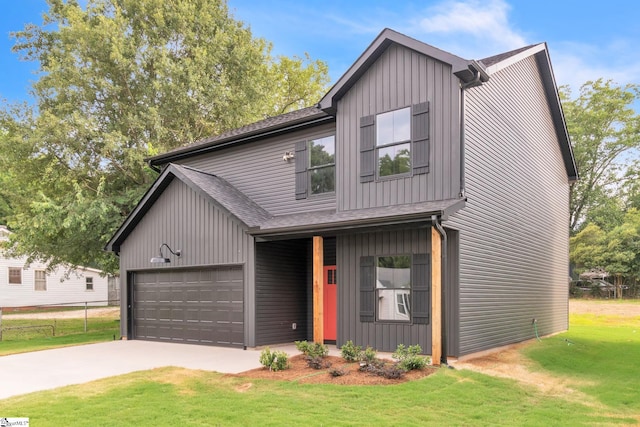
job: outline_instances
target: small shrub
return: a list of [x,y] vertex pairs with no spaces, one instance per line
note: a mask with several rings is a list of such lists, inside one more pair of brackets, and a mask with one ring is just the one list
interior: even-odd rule
[[377,351],[372,348],[368,346],[361,354],[360,361],[368,365],[374,363],[374,362],[377,358]]
[[321,343],[310,343],[306,341],[295,341],[296,348],[306,356],[313,357],[318,357],[322,358],[327,356],[329,354],[329,350],[327,346]]
[[341,348],[341,355],[345,360],[349,362],[353,362],[357,361],[361,359],[362,347],[354,345],[354,343],[349,339]]
[[330,368],[328,372],[330,376],[334,377],[338,377],[346,375],[347,372],[344,369],[340,368]]
[[308,341],[304,340],[306,341],[296,341],[294,342],[297,350],[301,352],[306,355],[307,353],[308,355],[308,350],[310,345]]
[[392,357],[398,361],[398,366],[406,371],[423,369],[427,366],[430,360],[428,357],[422,356],[420,355],[422,351],[420,345],[415,345],[407,347],[400,343],[397,348]]
[[262,365],[269,368],[270,371],[278,371],[286,369],[289,367],[288,362],[288,356],[286,352],[280,351],[275,351],[271,352],[267,346],[261,353],[259,360]]
[[331,365],[331,363],[324,360],[324,358],[319,356],[306,356],[305,359],[309,367],[319,370],[320,369],[329,368]]
[[401,367],[397,364],[391,364],[389,365],[383,365],[380,369],[379,375],[387,379],[398,379],[402,378],[405,374],[406,370]]

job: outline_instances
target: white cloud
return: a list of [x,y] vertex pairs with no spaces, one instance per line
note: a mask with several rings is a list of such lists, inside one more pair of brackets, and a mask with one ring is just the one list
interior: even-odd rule
[[477,47],[480,47],[483,53],[488,55],[521,47],[527,45],[525,38],[514,29],[509,22],[508,17],[510,6],[503,0],[480,1],[476,0],[446,0],[429,8],[424,12],[426,16],[416,21],[415,30],[424,34],[448,36],[469,35],[468,43],[477,51]]
[[617,84],[637,83],[640,78],[640,61],[636,55],[630,55],[627,43],[618,40],[606,45],[598,46],[582,44],[573,42],[558,42],[550,44],[549,48],[556,81],[560,85],[569,85],[576,94],[580,86],[586,82],[599,79],[610,80]]

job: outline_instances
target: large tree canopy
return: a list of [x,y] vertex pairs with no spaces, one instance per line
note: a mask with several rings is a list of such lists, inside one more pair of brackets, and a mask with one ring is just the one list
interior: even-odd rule
[[94,265],[109,271],[117,270],[117,259],[102,251],[103,246],[155,177],[144,165],[145,157],[257,120],[313,104],[323,95],[328,81],[327,67],[323,62],[302,58],[272,57],[270,43],[253,36],[246,26],[232,17],[224,0],[89,0],[81,3],[76,0],[48,0],[49,8],[42,26],[30,25],[14,35],[17,40],[14,50],[26,60],[38,62],[40,68],[39,79],[32,85],[36,106],[5,106],[0,113],[0,142],[2,183],[11,182],[0,191],[0,210],[5,199],[10,203],[9,225],[15,230],[13,251],[56,264]]
[[[577,98],[571,100],[571,91],[566,87],[562,87],[560,91],[569,134],[572,140],[575,158],[581,179],[571,187],[570,225],[572,233],[576,233],[590,221],[594,221],[609,229],[622,221],[619,205],[625,204],[623,189],[628,188],[632,180],[636,177],[638,153],[640,146],[640,117],[633,109],[633,103],[640,100],[639,86],[634,85],[616,86],[610,81],[597,80],[583,85]],[[609,210],[617,214],[611,218],[614,222],[608,225],[602,222]]]

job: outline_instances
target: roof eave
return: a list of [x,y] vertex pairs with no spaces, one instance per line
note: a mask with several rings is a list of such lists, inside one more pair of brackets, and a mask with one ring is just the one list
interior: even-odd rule
[[310,117],[284,122],[270,127],[244,133],[239,135],[235,135],[220,139],[207,143],[187,146],[183,148],[171,151],[144,159],[151,166],[158,166],[179,160],[207,153],[234,145],[246,143],[265,138],[279,135],[297,130],[301,130],[310,127],[328,123],[336,119],[329,115],[315,115]]

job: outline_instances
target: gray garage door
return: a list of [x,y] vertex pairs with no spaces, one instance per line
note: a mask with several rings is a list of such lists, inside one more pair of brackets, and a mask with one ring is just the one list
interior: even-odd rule
[[226,267],[201,270],[174,270],[136,273],[134,277],[133,296],[133,337],[137,339],[189,343],[219,346],[241,347],[244,345],[243,324],[243,276],[241,267]]

